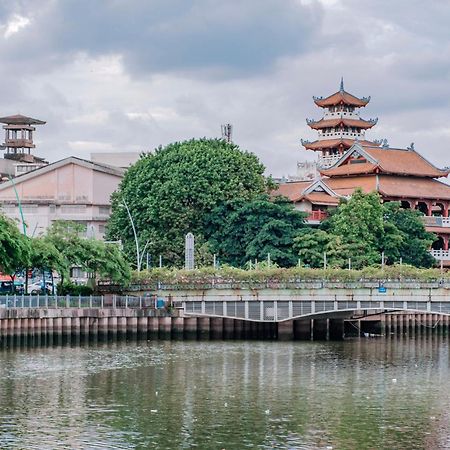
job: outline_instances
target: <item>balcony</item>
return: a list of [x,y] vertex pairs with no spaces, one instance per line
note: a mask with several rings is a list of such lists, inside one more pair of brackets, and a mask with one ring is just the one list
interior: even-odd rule
[[319,211],[310,211],[306,219],[306,223],[313,225],[318,225],[319,224],[328,217],[328,213],[325,211],[317,210]]
[[4,145],[7,147],[16,147],[23,148],[21,147],[30,148],[35,148],[35,145],[34,145],[32,140],[28,139],[6,139]]
[[423,219],[425,226],[430,227],[450,227],[450,219],[449,217],[437,216],[423,216]]
[[442,250],[444,249],[434,250],[435,249],[431,250],[431,253],[434,258],[440,261],[450,261],[450,250]]
[[337,155],[325,156],[319,156],[317,164],[318,168],[323,169],[325,169],[331,167],[343,156],[340,154]]

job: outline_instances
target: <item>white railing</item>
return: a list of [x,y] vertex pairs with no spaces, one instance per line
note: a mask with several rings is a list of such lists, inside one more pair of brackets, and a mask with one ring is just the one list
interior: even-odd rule
[[450,227],[450,219],[449,217],[437,216],[424,216],[423,219],[425,225],[427,226],[446,227]]
[[318,168],[322,168],[322,169],[330,167],[334,165],[342,156],[342,155],[338,154],[340,155],[323,156],[319,156],[317,164]]
[[438,249],[440,250],[436,250],[432,249],[431,252],[432,256],[438,260],[446,261],[450,261],[450,251],[448,250]]

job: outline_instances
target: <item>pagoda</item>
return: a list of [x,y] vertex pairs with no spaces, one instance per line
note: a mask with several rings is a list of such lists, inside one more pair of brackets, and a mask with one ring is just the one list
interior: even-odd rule
[[365,107],[370,101],[370,97],[364,98],[359,98],[345,91],[344,86],[343,77],[341,80],[339,91],[325,98],[319,97],[313,97],[315,104],[325,110],[322,119],[318,120],[307,119],[306,121],[309,127],[318,131],[318,139],[312,142],[301,140],[302,145],[309,150],[320,152],[318,165],[321,167],[329,167],[347,150],[358,140],[363,145],[377,146],[381,143],[377,141],[374,142],[365,140],[365,130],[370,129],[377,123],[378,119],[365,120],[360,117],[359,112],[359,108]]

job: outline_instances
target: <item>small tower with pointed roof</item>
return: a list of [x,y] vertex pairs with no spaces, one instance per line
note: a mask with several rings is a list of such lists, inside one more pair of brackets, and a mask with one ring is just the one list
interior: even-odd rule
[[33,134],[36,129],[33,125],[42,125],[47,122],[44,121],[21,115],[14,115],[0,118],[0,123],[6,124],[2,127],[5,131],[5,141],[0,147],[6,151],[4,158],[14,160],[19,162],[32,163],[39,161],[43,161],[43,159],[35,157],[30,151],[36,147],[33,141]]
[[359,116],[359,108],[364,107],[369,103],[371,97],[363,98],[359,98],[345,91],[343,78],[341,78],[339,90],[333,94],[325,98],[313,97],[315,104],[324,109],[324,114],[322,119],[318,121],[307,119],[307,124],[313,129],[318,131],[318,139],[313,142],[301,140],[302,144],[306,149],[320,152],[319,165],[329,165],[338,157],[354,144],[355,140],[359,141],[364,145],[376,145],[376,143],[365,140],[365,130],[372,128],[377,123],[377,119],[364,120]]

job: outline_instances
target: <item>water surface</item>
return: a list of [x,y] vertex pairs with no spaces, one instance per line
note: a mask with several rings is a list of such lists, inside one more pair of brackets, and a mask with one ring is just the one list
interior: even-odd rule
[[449,416],[450,396],[449,344],[446,338],[436,337],[427,339],[354,340],[336,343],[298,342],[217,341],[205,342],[146,341],[76,346],[5,349],[0,351],[0,449],[167,449],[176,448],[225,449],[265,448],[326,449],[428,449],[450,448]]

